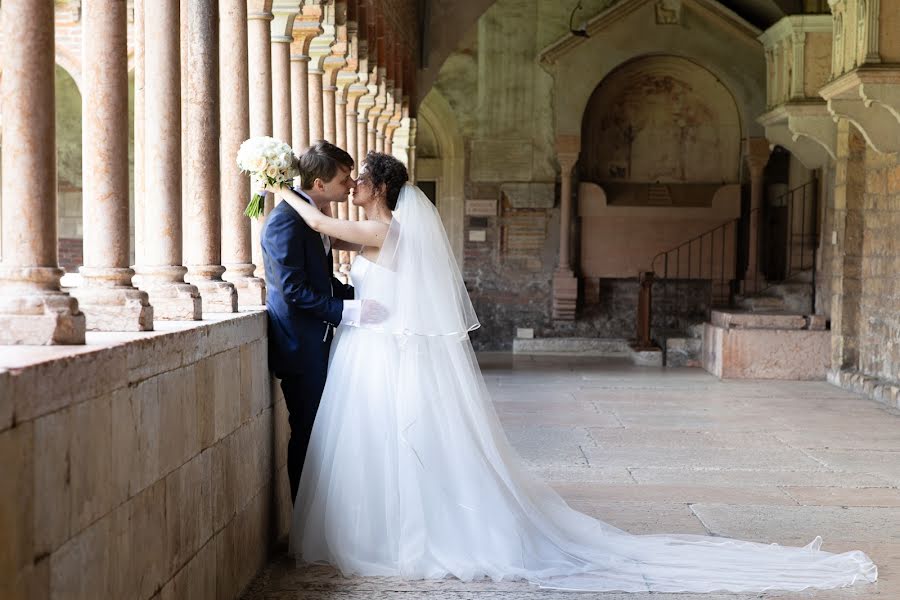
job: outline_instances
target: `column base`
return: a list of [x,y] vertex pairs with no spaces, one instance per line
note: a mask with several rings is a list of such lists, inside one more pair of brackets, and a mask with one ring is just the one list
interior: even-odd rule
[[59,290],[59,281],[63,270],[53,267],[12,267],[0,269],[0,311],[0,345],[76,345],[85,343],[85,315],[80,312],[77,299]]
[[552,282],[553,295],[552,308],[552,319],[559,320],[571,321],[575,320],[578,296],[578,280],[570,269],[557,269],[554,274]]
[[123,332],[142,331],[153,331],[154,309],[149,303],[149,297],[146,292],[130,287],[122,287],[108,288],[86,285],[75,288],[71,288],[70,294],[78,300],[82,311],[85,315],[87,331]]
[[158,320],[176,320],[181,321],[202,320],[202,305],[199,291],[196,286],[184,282],[183,277],[187,271],[186,267],[176,266],[150,267],[139,266],[135,270],[140,289],[148,294],[150,303],[154,310],[154,318]]
[[189,282],[196,286],[200,293],[203,311],[214,313],[233,313],[238,311],[238,297],[236,288],[232,283],[220,280],[214,280],[196,279],[190,278]]
[[222,279],[233,284],[237,292],[237,299],[239,307],[250,306],[261,306],[265,305],[266,295],[266,284],[264,280],[253,276],[255,267],[251,264],[230,264],[225,266],[227,271],[222,275]]

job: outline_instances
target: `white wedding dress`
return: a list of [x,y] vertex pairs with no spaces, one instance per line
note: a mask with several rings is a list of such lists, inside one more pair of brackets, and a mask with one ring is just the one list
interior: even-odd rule
[[453,576],[461,579],[526,580],[544,587],[584,591],[683,592],[794,590],[841,587],[877,579],[877,567],[860,551],[833,554],[819,550],[820,538],[805,547],[787,547],[698,535],[633,535],[572,509],[549,486],[530,475],[507,440],[495,412],[466,332],[478,325],[435,210],[417,187],[404,187],[388,239],[376,264],[358,255],[350,273],[358,297],[378,298],[392,310],[391,322],[372,328],[339,326],[332,351],[329,374],[310,441],[293,516],[291,548],[299,563],[331,563],[346,575],[395,576],[410,579],[433,579]]

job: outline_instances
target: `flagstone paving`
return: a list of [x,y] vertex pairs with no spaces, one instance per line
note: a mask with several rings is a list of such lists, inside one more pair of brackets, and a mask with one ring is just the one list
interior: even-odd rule
[[526,583],[462,582],[455,580],[410,582],[389,578],[345,578],[329,567],[296,568],[291,557],[277,556],[245,593],[244,600],[563,600],[568,598],[614,600],[745,600],[767,598],[834,600],[871,598],[900,600],[900,413],[823,382],[720,381],[699,369],[639,368],[617,359],[572,359],[483,354],[479,358],[498,413],[511,441],[531,469],[550,483],[573,507],[634,533],[699,533],[802,546],[821,534],[826,551],[865,550],[879,566],[879,583],[837,590],[796,593],[679,595],[603,593],[568,593],[538,589]]

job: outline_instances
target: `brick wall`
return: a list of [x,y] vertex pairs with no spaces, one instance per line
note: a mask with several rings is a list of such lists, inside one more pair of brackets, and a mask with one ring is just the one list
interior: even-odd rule
[[58,243],[58,256],[59,266],[69,272],[77,272],[79,267],[83,265],[83,240],[80,238],[59,238]]

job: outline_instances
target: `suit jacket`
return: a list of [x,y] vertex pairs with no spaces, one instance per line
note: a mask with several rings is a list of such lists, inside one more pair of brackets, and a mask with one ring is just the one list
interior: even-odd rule
[[331,327],[340,324],[344,299],[353,299],[353,288],[340,282],[332,275],[332,252],[326,254],[320,234],[311,229],[288,202],[282,200],[268,215],[261,237],[267,292],[269,367],[279,377],[288,374],[305,374],[324,377],[326,370],[331,338]]

